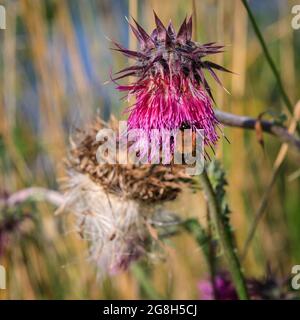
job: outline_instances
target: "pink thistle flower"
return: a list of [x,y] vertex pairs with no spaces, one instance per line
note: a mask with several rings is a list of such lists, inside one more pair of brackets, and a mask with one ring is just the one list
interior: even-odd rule
[[[238,296],[236,292],[235,288],[230,278],[228,273],[224,272],[219,273],[214,280],[215,292],[212,284],[211,281],[206,279],[199,282],[198,284],[198,288],[201,294],[201,299],[204,300],[214,300],[215,298],[219,300],[238,300]],[[214,297],[214,294],[216,294],[216,297]]]
[[213,95],[204,74],[205,69],[220,85],[221,83],[214,70],[231,72],[225,68],[205,59],[206,56],[222,52],[223,47],[214,43],[200,44],[192,40],[192,18],[184,20],[177,34],[171,22],[167,28],[163,24],[154,12],[156,27],[150,36],[135,20],[136,27],[130,24],[131,29],[139,41],[140,51],[132,51],[124,48],[115,42],[116,50],[135,60],[135,65],[121,70],[113,80],[118,80],[130,76],[136,77],[136,81],[128,85],[118,85],[117,90],[128,92],[128,97],[133,96],[136,100],[135,104],[129,109],[128,129],[142,129],[146,131],[151,141],[150,130],[155,129],[177,130],[181,129],[204,130],[204,143],[211,147],[215,146],[219,138],[215,128],[219,125],[213,110]]
[[[296,297],[291,290],[288,285],[289,282],[288,279],[279,279],[268,269],[266,276],[260,279],[252,278],[247,278],[246,282],[251,300],[284,300],[295,299]],[[238,295],[228,272],[224,271],[219,271],[214,280],[214,287],[210,280],[206,279],[201,280],[198,284],[198,288],[200,293],[201,300],[238,300]]]

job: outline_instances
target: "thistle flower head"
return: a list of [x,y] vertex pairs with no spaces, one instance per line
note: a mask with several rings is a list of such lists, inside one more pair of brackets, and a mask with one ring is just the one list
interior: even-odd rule
[[222,52],[223,46],[212,43],[200,44],[192,40],[192,17],[184,20],[177,34],[171,22],[166,28],[154,12],[156,27],[150,35],[135,21],[135,26],[130,24],[131,29],[138,40],[140,47],[138,51],[129,50],[116,43],[116,50],[135,61],[134,65],[120,71],[113,80],[118,80],[130,76],[137,80],[128,85],[120,85],[116,88],[122,91],[128,91],[129,96],[133,95],[136,99],[135,103],[129,110],[128,126],[133,129],[140,128],[148,131],[152,129],[173,129],[190,128],[194,130],[203,129],[204,131],[206,145],[214,146],[219,138],[216,129],[218,123],[213,110],[213,98],[211,90],[205,75],[206,70],[220,85],[221,83],[214,70],[230,71],[206,59],[207,56]]

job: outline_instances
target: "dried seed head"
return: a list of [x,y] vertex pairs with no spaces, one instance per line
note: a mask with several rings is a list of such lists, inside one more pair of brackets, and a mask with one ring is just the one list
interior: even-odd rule
[[131,263],[143,256],[146,252],[147,243],[149,236],[146,224],[146,218],[149,213],[148,209],[137,202],[133,200],[127,200],[106,192],[103,188],[91,180],[89,176],[75,171],[69,171],[69,176],[66,180],[65,186],[66,192],[65,196],[66,200],[64,206],[72,210],[76,217],[76,229],[80,236],[89,243],[89,259],[96,263],[101,275],[106,274],[114,274],[127,269]]
[[[102,274],[113,274],[127,269],[132,262],[147,254],[151,245],[158,240],[153,237],[148,224],[157,209],[156,205],[164,201],[176,198],[181,189],[184,182],[192,183],[190,179],[183,172],[184,168],[180,167],[169,168],[161,165],[141,165],[99,164],[96,157],[96,153],[101,142],[96,142],[96,136],[99,130],[109,126],[98,118],[86,131],[79,131],[72,148],[69,158],[66,162],[68,175],[63,186],[65,191],[65,201],[63,208],[70,209],[76,216],[76,228],[81,237],[89,242],[89,256],[97,265]],[[113,120],[109,125],[115,129],[116,124]]]
[[[131,199],[150,204],[175,199],[182,188],[184,184],[192,184],[192,179],[185,172],[183,166],[176,165],[172,166],[154,165],[116,164],[99,164],[96,157],[97,150],[101,143],[96,141],[96,136],[99,130],[109,126],[105,123],[100,119],[98,119],[85,131],[78,132],[77,141],[71,151],[70,156],[67,162],[67,167],[89,176],[94,182],[102,187],[106,192],[115,194],[122,198]],[[111,121],[110,127],[117,130],[115,121]]]

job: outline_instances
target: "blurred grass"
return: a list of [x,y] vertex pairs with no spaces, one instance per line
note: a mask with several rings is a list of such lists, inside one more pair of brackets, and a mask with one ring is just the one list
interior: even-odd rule
[[[127,102],[120,101],[113,84],[103,85],[111,72],[119,69],[128,61],[109,50],[110,44],[106,37],[117,40],[125,45],[137,46],[129,33],[124,16],[134,15],[147,31],[154,27],[153,8],[165,23],[172,19],[177,27],[186,14],[192,14],[193,1],[168,0],[164,1],[152,0],[114,0],[59,1],[55,0],[4,1],[7,13],[7,30],[0,32],[0,70],[1,78],[0,97],[0,169],[1,189],[13,192],[24,187],[34,185],[57,188],[57,178],[64,176],[62,158],[66,155],[69,135],[79,126],[83,125],[99,111],[105,119],[112,113],[124,118],[123,110]],[[30,204],[30,211],[35,217],[27,232],[22,237],[16,234],[10,248],[0,261],[8,269],[8,290],[0,292],[0,298],[17,299],[53,298],[58,299],[117,299],[146,298],[134,275],[129,272],[106,280],[102,283],[95,281],[98,272],[86,260],[86,246],[71,229],[70,217],[58,218],[53,217],[54,208],[47,204]],[[222,74],[222,81],[232,95],[228,95],[212,83],[219,108],[238,114],[257,116],[263,111],[272,110],[279,114],[284,111],[274,78],[268,66],[240,1],[203,0],[196,1],[198,38],[200,42],[217,41],[228,45],[224,54],[213,58],[239,75]],[[292,264],[299,264],[300,256],[300,183],[299,178],[289,182],[287,177],[299,168],[299,156],[290,151],[272,193],[266,216],[261,223],[245,264],[246,274],[252,276],[262,275],[268,262],[280,275],[289,276]],[[232,210],[232,221],[237,237],[239,248],[243,246],[249,227],[272,171],[272,165],[280,146],[273,138],[265,136],[265,154],[261,149],[253,132],[244,132],[239,129],[225,128],[225,134],[232,143],[220,142],[218,149],[218,158],[224,163],[229,182],[228,193]],[[294,104],[299,98],[299,78],[300,62],[297,54],[300,48],[300,31],[293,31],[290,25],[290,7],[298,1],[271,1],[264,6],[258,1],[251,1],[265,39],[282,77],[284,86]],[[193,239],[186,233],[172,239],[166,260],[154,264],[151,277],[157,294],[171,298],[198,298],[197,281],[208,273],[202,253]],[[188,191],[175,203],[169,203],[170,209],[175,208],[184,216],[198,218],[205,222],[206,210],[201,194],[192,194]]]

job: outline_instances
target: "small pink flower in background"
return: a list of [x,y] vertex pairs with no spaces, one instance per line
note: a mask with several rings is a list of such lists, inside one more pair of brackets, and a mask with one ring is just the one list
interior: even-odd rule
[[200,292],[201,301],[202,300],[215,300],[215,298],[218,300],[238,300],[238,297],[234,286],[229,276],[226,272],[222,272],[215,277],[214,281],[214,285],[215,289],[214,289],[211,281],[209,280],[203,280],[198,283],[198,288]]
[[116,43],[116,50],[135,60],[135,65],[121,70],[113,80],[118,80],[128,76],[135,77],[136,81],[128,85],[119,85],[117,89],[128,92],[128,97],[132,96],[136,99],[134,105],[129,108],[128,129],[142,129],[148,132],[151,141],[150,129],[159,129],[176,130],[181,129],[204,130],[205,144],[213,149],[219,138],[216,128],[219,124],[213,110],[213,97],[204,73],[205,69],[220,85],[221,83],[214,70],[230,71],[212,62],[205,60],[206,56],[222,52],[223,47],[214,43],[200,44],[192,40],[192,18],[184,20],[177,34],[171,22],[167,28],[163,24],[154,12],[156,27],[150,36],[135,20],[136,27],[130,24],[132,30],[141,45],[139,51],[128,50]]
[[[246,279],[247,288],[251,299],[254,300],[268,300],[281,299],[283,300],[296,298],[295,294],[289,289],[287,280],[281,280],[277,278],[268,270],[265,278],[260,279],[250,278]],[[224,271],[220,271],[215,277],[214,282],[214,286],[210,280],[206,279],[201,280],[198,284],[198,288],[200,295],[200,300],[238,300],[238,296],[236,290],[228,272]]]

